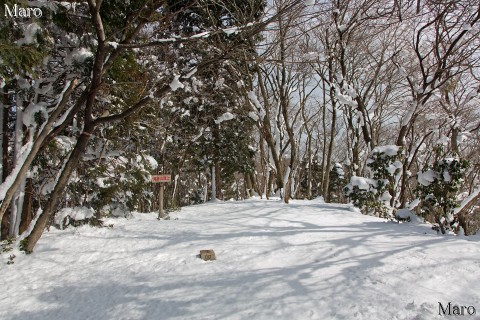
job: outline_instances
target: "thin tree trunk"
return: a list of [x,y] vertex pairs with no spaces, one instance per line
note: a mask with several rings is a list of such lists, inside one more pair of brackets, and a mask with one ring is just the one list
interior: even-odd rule
[[326,172],[325,166],[327,150],[327,131],[326,126],[327,128],[326,121],[327,121],[326,116],[326,112],[327,108],[326,103],[326,83],[325,79],[322,78],[322,88],[323,100],[322,121],[323,137],[322,150],[322,154],[321,171],[322,169],[320,185],[322,189],[317,192],[318,193],[322,193],[323,195],[323,189],[325,178],[325,170]]
[[262,196],[262,192],[263,192],[260,187],[260,184],[258,180],[258,175],[253,172],[250,172],[249,175],[250,175],[254,190],[261,198]]
[[175,174],[174,177],[174,186],[172,194],[172,201],[171,203],[173,208],[177,207],[181,206],[180,205],[177,200],[178,188],[179,183],[178,182],[179,178],[179,174]]
[[327,155],[326,165],[324,174],[323,189],[323,196],[326,202],[330,202],[329,195],[329,175],[331,167],[331,161],[333,153],[335,132],[336,122],[336,103],[335,90],[332,84],[334,81],[333,58],[329,58],[329,80],[330,86],[329,90],[330,98],[332,106],[332,118],[330,132],[330,137]]
[[307,182],[307,197],[310,201],[313,197],[312,196],[312,154],[311,150],[312,146],[312,134],[308,131],[307,130],[308,136],[307,141],[307,153],[308,163]]
[[[8,132],[4,131],[7,127],[8,126],[4,125],[4,119],[6,115],[8,118],[8,114],[5,114],[4,110],[6,110],[6,106],[3,101],[5,96],[4,92],[4,88],[0,88],[0,152],[1,154],[0,159],[4,157],[5,153],[8,153],[8,148],[6,151],[3,147],[5,139],[6,140],[8,141]],[[0,168],[0,180],[3,184],[4,180],[4,177],[8,176],[4,173],[5,167],[2,165]]]
[[271,170],[269,170],[268,173],[268,178],[266,188],[266,195],[267,201],[272,193],[272,188],[274,177],[275,176],[271,174]]
[[452,152],[458,155],[459,155],[458,141],[458,137],[459,131],[458,127],[452,127],[451,144]]
[[214,164],[211,168],[211,201],[216,201],[217,199],[217,190],[216,181],[217,183],[216,174],[216,169]]
[[330,138],[327,156],[326,166],[325,171],[326,169],[323,188],[323,193],[325,201],[328,202],[330,201],[329,192],[328,193],[329,187],[329,175],[331,166],[331,162],[333,153],[334,145],[335,130],[336,122],[336,111],[335,107],[332,106],[332,120],[331,127]]
[[2,124],[2,131],[1,129],[2,137],[2,146],[1,144],[2,152],[2,177],[1,182],[3,183],[10,172],[9,160],[8,155],[9,136],[8,127],[8,123],[9,109],[4,106],[0,112],[2,112],[3,116],[1,126]]
[[[332,86],[334,82],[335,76],[335,71],[333,57],[328,57],[328,73],[329,91],[330,99],[332,107],[332,118],[330,132],[330,137],[325,170],[324,174],[323,187],[322,193],[324,198],[326,202],[329,202],[329,176],[331,165],[331,160],[333,152],[334,144],[335,131],[336,121],[336,101],[335,88]],[[327,28],[325,37],[326,43],[326,47],[330,49],[331,47],[329,41],[329,34]],[[342,72],[343,75],[347,72]]]
[[258,77],[258,84],[261,91],[264,104],[265,112],[266,114],[262,122],[262,133],[265,140],[270,151],[276,170],[275,175],[277,186],[277,188],[283,188],[282,165],[279,155],[276,150],[276,145],[273,137],[271,128],[270,121],[271,116],[270,111],[269,99],[261,71],[257,64],[256,66],[255,64]]
[[71,174],[78,164],[87,147],[89,139],[95,128],[92,124],[85,124],[84,130],[78,139],[76,144],[63,168],[60,173],[58,180],[47,202],[43,211],[36,222],[31,233],[26,238],[22,249],[27,253],[31,253],[36,244],[40,238],[45,228],[56,210],[59,203],[63,196],[69,179]]
[[2,220],[1,221],[1,235],[0,240],[3,240],[7,238],[9,233],[9,222],[10,216],[7,211],[7,214],[4,215]]
[[288,204],[291,193],[290,186],[291,182],[292,174],[297,155],[296,144],[293,128],[289,121],[288,113],[290,105],[289,96],[289,90],[287,86],[286,53],[286,49],[285,44],[287,32],[287,28],[284,29],[283,20],[281,16],[279,19],[280,45],[280,54],[281,68],[280,72],[281,76],[279,90],[280,103],[281,111],[290,144],[290,163],[287,169],[288,174],[284,178],[283,184],[284,194],[284,202]]
[[[2,184],[4,182],[9,173],[10,167],[9,169],[8,146],[9,139],[8,124],[8,120],[9,110],[7,107],[8,100],[8,96],[5,88],[0,88],[0,115],[1,119],[0,124],[1,144],[0,146],[2,154],[1,161],[2,161],[1,180]],[[0,220],[1,224],[0,231],[0,240],[5,239],[8,235],[10,214],[5,214]]]
[[25,231],[26,231],[28,227],[32,221],[33,215],[33,183],[31,178],[27,179],[25,191],[23,207],[20,226],[19,227],[19,234],[21,234]]
[[217,160],[215,163],[215,176],[216,194],[216,198],[220,200],[223,200],[222,186],[221,183],[221,171],[220,164]]
[[[21,213],[22,209],[23,201],[22,195],[25,187],[26,177],[22,175],[20,182],[14,191],[13,196],[10,203],[10,212],[9,235],[15,238],[18,234],[18,229],[21,217]],[[16,99],[16,113],[15,130],[14,157],[13,155],[14,162],[14,166],[20,166],[22,160],[20,159],[22,146],[24,145],[23,115],[24,101],[23,97],[19,94],[17,94]]]
[[244,173],[246,188],[245,193],[247,198],[251,198],[253,195],[253,185],[249,173]]

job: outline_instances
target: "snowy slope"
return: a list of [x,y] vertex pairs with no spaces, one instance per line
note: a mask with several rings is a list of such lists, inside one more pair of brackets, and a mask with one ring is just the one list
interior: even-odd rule
[[[53,229],[44,235],[33,255],[17,257],[13,265],[6,265],[4,255],[1,262],[0,319],[270,319],[456,319],[439,315],[439,301],[445,306],[449,303],[476,307],[477,315],[459,317],[459,319],[480,319],[480,244],[477,238],[458,238],[454,236],[439,236],[427,226],[389,223],[354,212],[348,206],[324,204],[320,201],[293,201],[289,206],[277,201],[252,200],[243,202],[222,202],[186,208],[175,215],[179,220],[157,221],[154,214],[135,214],[134,219],[117,219],[106,222],[115,224],[113,229],[83,227],[62,231]],[[218,260],[206,262],[196,257],[200,249],[214,249]]]

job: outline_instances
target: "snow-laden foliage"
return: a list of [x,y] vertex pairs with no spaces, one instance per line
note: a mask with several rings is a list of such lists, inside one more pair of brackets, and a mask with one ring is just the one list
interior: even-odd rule
[[85,221],[94,217],[95,212],[92,208],[84,207],[75,207],[71,208],[64,208],[59,211],[55,217],[55,224],[59,226],[63,229],[65,227],[71,224],[75,225],[76,223]]
[[[84,33],[78,16],[67,19],[69,14],[67,8],[56,4],[36,3],[41,9],[43,14],[41,19],[2,19],[0,26],[2,30],[2,38],[0,54],[1,109],[3,119],[8,118],[7,122],[2,122],[2,150],[3,155],[2,176],[2,205],[0,217],[9,216],[9,234],[15,236],[26,229],[33,213],[37,209],[31,207],[40,204],[42,200],[32,201],[32,193],[43,196],[47,194],[44,189],[51,189],[56,181],[56,174],[63,167],[63,163],[48,163],[47,159],[53,156],[46,151],[51,147],[50,143],[58,140],[55,136],[72,140],[67,144],[75,143],[78,129],[73,126],[69,133],[60,134],[60,129],[65,123],[75,103],[68,99],[72,96],[79,97],[76,88],[86,88],[77,84],[84,82],[91,72],[93,65],[93,52],[95,45],[93,34]],[[85,12],[86,5],[78,6],[78,13]],[[24,188],[33,184],[34,189],[26,193]],[[65,159],[68,155],[60,151],[59,157]],[[10,110],[6,115],[3,110]],[[14,120],[14,125],[7,124]]]
[[362,209],[365,214],[374,214],[381,217],[388,218],[393,218],[393,200],[395,189],[402,163],[399,161],[403,151],[401,147],[391,145],[375,147],[371,156],[367,161],[367,166],[370,172],[371,178],[367,178],[354,176],[351,178],[350,182],[345,188],[345,194],[352,201],[354,205]]
[[[155,171],[150,165],[163,159],[164,150],[155,150],[157,145],[140,147],[137,142],[143,139],[145,134],[152,134],[150,119],[140,121],[137,117],[142,108],[158,106],[156,118],[161,111],[161,99],[187,91],[198,83],[194,76],[197,71],[210,65],[208,79],[215,73],[214,61],[225,63],[225,70],[232,50],[227,48],[231,42],[246,42],[241,33],[262,16],[265,3],[261,1],[235,1],[211,4],[194,1],[168,1],[154,2],[139,0],[125,2],[114,0],[106,2],[85,2],[70,4],[53,1],[22,2],[19,6],[22,10],[28,5],[39,7],[43,14],[42,18],[6,19],[1,20],[0,68],[1,110],[9,110],[8,121],[2,121],[3,151],[2,203],[1,207],[2,235],[5,226],[10,229],[9,233],[18,235],[20,220],[30,221],[37,206],[45,206],[28,240],[32,247],[60,205],[72,206],[85,205],[94,207],[100,215],[105,202],[122,210],[145,208],[152,204],[152,187],[147,187],[149,174],[168,169],[164,162]],[[245,114],[225,98],[215,101],[223,104],[223,108],[206,110],[213,116],[212,126],[223,127],[241,117],[237,124],[240,129]],[[231,158],[231,166],[221,165],[236,174],[239,163],[243,166],[251,160],[244,154],[248,144],[244,143],[238,155],[217,155],[216,166],[221,157]],[[222,90],[227,74],[212,80],[211,93]],[[124,133],[113,133],[109,128],[115,122]],[[213,149],[220,150],[225,135],[221,135]],[[186,99],[202,93],[197,91],[181,98]],[[32,192],[24,192],[26,185],[33,186]],[[180,117],[189,118],[188,109]],[[24,215],[22,208],[24,202],[28,210]],[[168,125],[164,124],[157,133],[164,131]],[[128,119],[143,122],[138,126]],[[11,113],[15,126],[9,125]],[[48,152],[63,149],[58,154]],[[95,149],[102,144],[102,151]],[[136,130],[128,130],[133,124]],[[206,131],[210,125],[201,128]]]
[[[179,87],[174,84],[175,92],[163,100],[157,109],[148,109],[148,115],[158,119],[157,130],[145,140],[158,145],[153,155],[163,166],[161,170],[179,176],[177,189],[167,185],[168,203],[174,206],[203,202],[211,198],[238,198],[238,186],[243,183],[238,180],[238,175],[253,171],[253,155],[251,134],[253,123],[245,107],[245,99],[238,87],[238,82],[248,82],[249,78],[238,71],[245,67],[245,61],[220,61],[210,68],[197,71]],[[162,63],[153,61],[149,62],[150,67],[160,71],[165,68],[180,73],[195,69],[200,62],[213,59],[220,44],[235,35],[221,35],[221,40],[209,39],[192,45],[186,44],[172,44],[168,51],[151,50],[157,61],[165,61]],[[189,27],[182,30],[186,35],[191,34],[197,22],[200,30],[208,23],[214,23],[203,17],[191,17],[180,15],[178,19],[189,22]],[[212,184],[216,185],[216,195],[211,194]],[[216,167],[216,180],[214,183],[212,171]],[[229,25],[240,21],[229,21]],[[195,8],[195,11],[203,8]]]
[[417,193],[423,204],[422,210],[424,215],[432,215],[443,233],[447,230],[451,229],[458,230],[459,226],[458,217],[454,214],[454,209],[458,204],[458,194],[461,186],[464,181],[465,175],[469,166],[469,162],[455,155],[446,154],[442,146],[437,146],[435,153],[435,159],[432,165],[427,164],[417,175],[418,184],[417,189]]

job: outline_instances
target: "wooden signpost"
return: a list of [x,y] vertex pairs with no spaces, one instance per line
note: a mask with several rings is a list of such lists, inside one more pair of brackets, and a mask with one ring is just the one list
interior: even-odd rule
[[159,212],[158,219],[163,219],[164,217],[163,201],[164,195],[164,184],[162,183],[167,183],[171,182],[171,175],[169,174],[164,174],[162,175],[153,175],[151,178],[152,183],[161,183],[160,187],[159,198]]

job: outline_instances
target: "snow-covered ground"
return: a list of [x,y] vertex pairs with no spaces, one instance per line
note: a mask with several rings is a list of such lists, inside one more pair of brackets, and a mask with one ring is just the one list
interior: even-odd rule
[[[222,202],[185,208],[174,215],[178,220],[158,221],[155,214],[135,214],[133,219],[112,219],[113,228],[93,228],[85,226],[79,228],[46,232],[31,256],[18,256],[13,265],[5,265],[5,254],[1,261],[0,319],[222,319],[433,319],[456,318],[439,314],[439,303],[475,307],[476,315],[459,316],[458,319],[480,319],[480,243],[478,237],[440,236],[426,225],[398,224],[359,214],[346,205],[329,205],[319,201],[293,201],[288,205],[275,201],[250,200],[242,202]],[[214,249],[218,260],[205,262],[197,257],[200,249]]]

